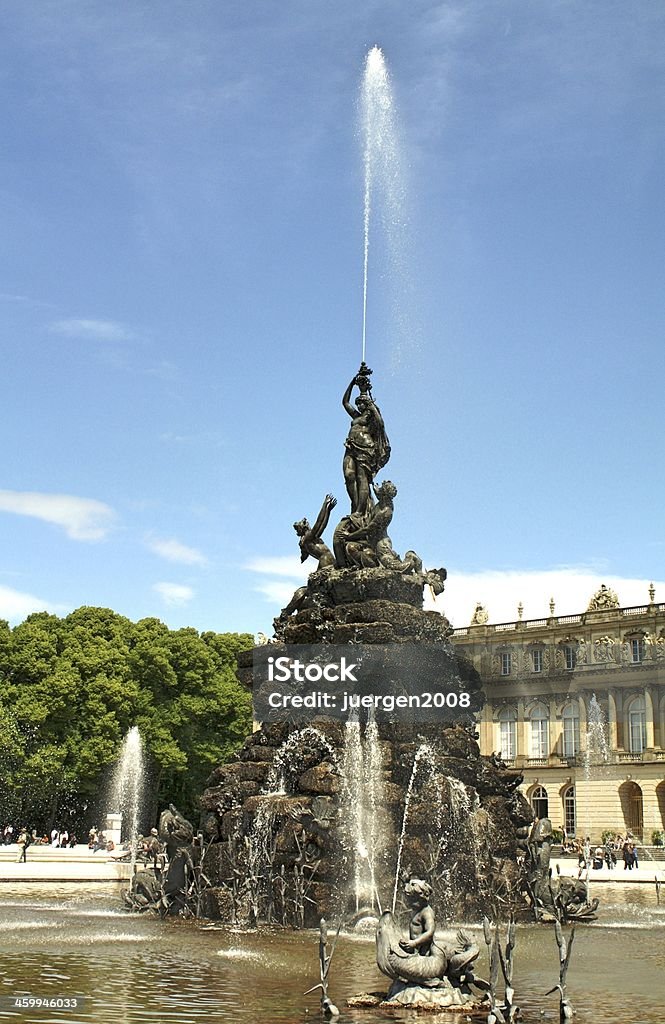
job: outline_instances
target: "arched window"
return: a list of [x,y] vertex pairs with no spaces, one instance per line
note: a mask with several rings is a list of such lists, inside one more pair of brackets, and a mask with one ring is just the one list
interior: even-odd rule
[[646,747],[646,708],[644,696],[638,696],[631,701],[628,707],[629,748],[632,753],[641,754]]
[[636,837],[642,840],[643,834],[643,795],[640,786],[633,781],[626,781],[619,788],[619,792],[626,829]]
[[498,717],[499,723],[500,751],[501,757],[505,760],[511,760],[515,758],[516,754],[516,729],[517,715],[514,708],[503,708],[499,713]]
[[549,817],[549,805],[547,792],[545,788],[540,785],[536,787],[531,795],[531,804],[535,817],[540,819]]
[[565,789],[563,795],[564,823],[565,831],[568,836],[575,836],[576,832],[576,811],[575,788],[571,785]]
[[565,706],[562,717],[563,723],[563,756],[566,758],[571,758],[576,756],[580,749],[580,725],[579,706],[577,702],[571,702]]
[[543,704],[537,703],[531,711],[530,719],[531,729],[531,756],[535,758],[541,758],[549,756],[549,714],[547,709]]

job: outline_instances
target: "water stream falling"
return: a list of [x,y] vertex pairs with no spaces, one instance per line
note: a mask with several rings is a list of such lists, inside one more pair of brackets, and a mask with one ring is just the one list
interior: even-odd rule
[[383,52],[378,46],[374,46],[367,54],[362,82],[360,111],[361,133],[363,145],[364,180],[364,217],[363,304],[362,329],[362,360],[365,361],[366,351],[368,282],[370,227],[378,192],[381,196],[385,223],[388,233],[393,226],[400,222],[402,215],[401,190],[394,102],[390,79]]
[[383,762],[378,731],[374,718],[371,714],[363,732],[357,715],[353,712],[345,724],[342,770],[344,814],[348,832],[347,844],[353,867],[353,885],[356,910],[360,909],[361,904],[370,904],[381,912],[381,903],[377,885],[377,864],[388,848],[387,824],[384,819],[383,774]]
[[131,850],[131,872],[133,876],[137,850],[137,839],[139,834],[141,809],[145,782],[145,764],[142,740],[138,727],[134,726],[129,730],[124,739],[113,776],[111,788],[111,800],[114,806],[122,815],[122,830],[125,839],[129,841]]

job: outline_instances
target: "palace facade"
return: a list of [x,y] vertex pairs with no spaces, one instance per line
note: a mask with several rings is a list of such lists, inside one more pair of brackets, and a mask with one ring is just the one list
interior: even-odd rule
[[550,601],[550,617],[523,621],[520,608],[516,622],[490,624],[483,606],[478,604],[470,626],[454,630],[453,644],[472,661],[483,680],[487,701],[479,719],[481,753],[499,753],[503,760],[524,772],[523,790],[537,817],[550,817],[554,826],[579,837],[599,841],[603,831],[631,832],[649,845],[655,832],[665,830],[665,604],[656,602],[652,583],[647,605],[622,608],[616,593],[604,586],[593,596],[586,611],[576,615],[556,616],[554,602]]

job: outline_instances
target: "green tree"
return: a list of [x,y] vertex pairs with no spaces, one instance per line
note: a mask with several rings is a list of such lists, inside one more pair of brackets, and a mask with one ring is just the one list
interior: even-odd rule
[[131,725],[139,725],[147,754],[152,799],[151,816],[168,801],[177,803],[185,814],[198,818],[198,797],[213,766],[229,758],[251,728],[251,701],[233,674],[237,652],[253,646],[250,634],[200,634],[194,629],[171,630],[154,617],[134,623],[108,609],[82,607],[63,619],[44,613],[32,615],[13,630],[0,620],[0,816],[48,830],[54,822],[81,829],[106,810],[106,792],[123,737]]

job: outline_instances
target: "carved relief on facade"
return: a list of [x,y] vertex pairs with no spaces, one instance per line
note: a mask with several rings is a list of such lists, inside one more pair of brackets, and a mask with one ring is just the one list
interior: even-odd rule
[[661,660],[665,659],[665,630],[661,630],[660,635],[652,640],[652,645],[653,657],[657,660]]
[[614,647],[616,640],[608,635],[594,640],[594,661],[597,663],[606,663],[615,661],[615,649]]
[[577,667],[578,665],[587,663],[586,643],[583,639],[568,635],[563,638],[557,645],[555,652],[555,665],[557,670],[571,670]]
[[494,650],[491,660],[491,672],[493,676],[505,676],[517,675],[519,666],[517,652],[513,649],[512,645],[502,645]]
[[598,611],[619,608],[620,604],[619,599],[615,591],[603,584],[595,593],[590,600],[587,611]]
[[551,664],[550,648],[541,643],[533,643],[524,647],[522,653],[522,663],[524,674],[539,674],[548,672]]

